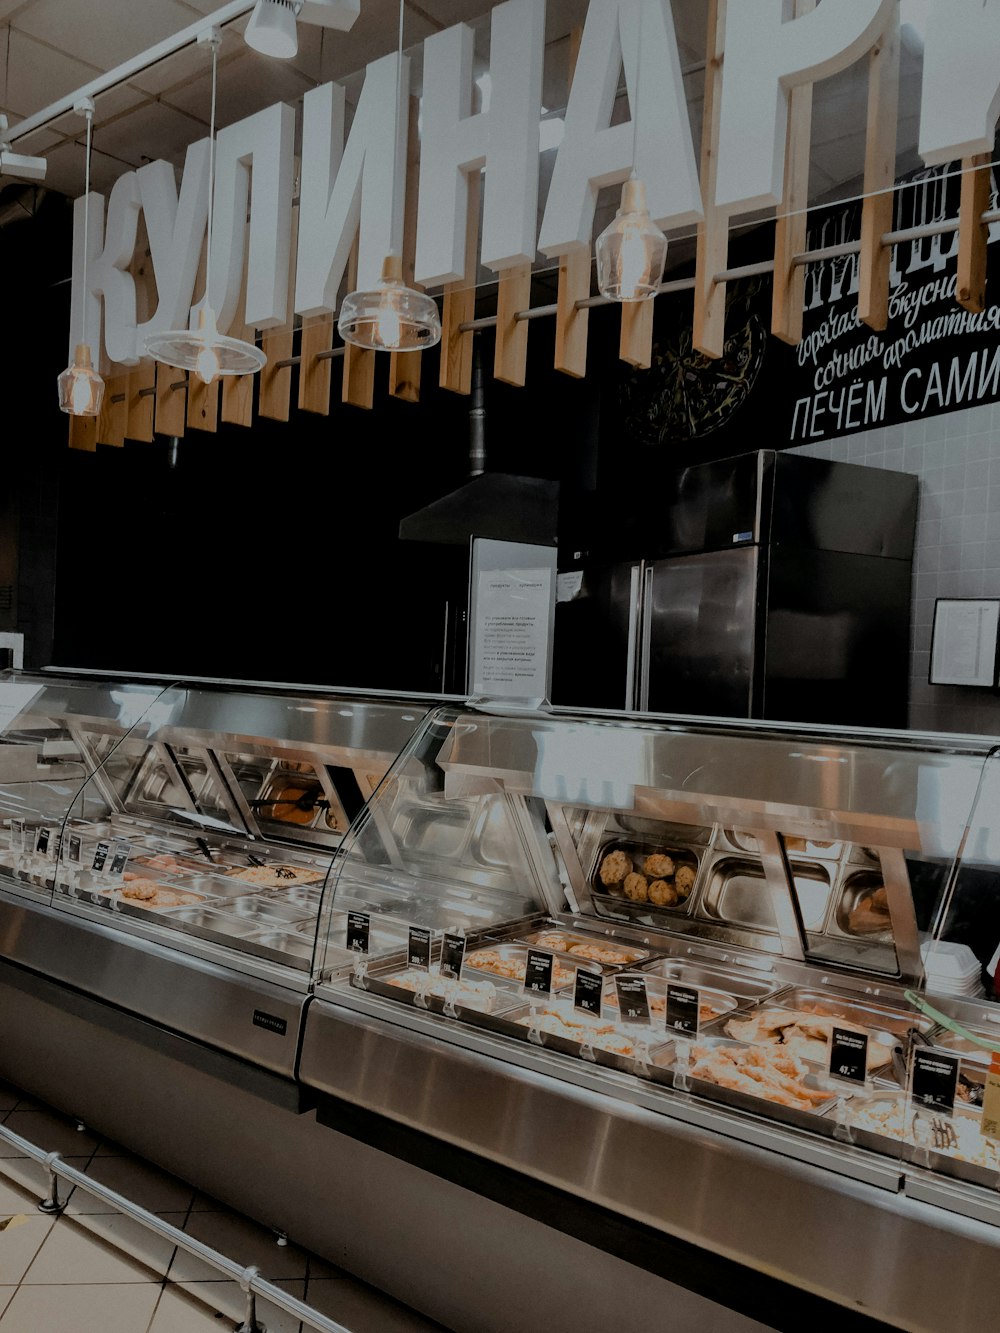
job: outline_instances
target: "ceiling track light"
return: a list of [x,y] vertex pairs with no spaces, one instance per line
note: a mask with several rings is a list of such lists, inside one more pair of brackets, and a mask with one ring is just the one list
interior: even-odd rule
[[76,417],[98,417],[105,392],[105,383],[93,364],[92,352],[87,339],[87,310],[90,298],[88,279],[89,255],[89,205],[93,128],[95,105],[91,98],[83,98],[73,109],[85,118],[87,126],[85,176],[83,261],[80,340],[75,347],[72,362],[57,379],[59,406],[63,412]]
[[[419,351],[434,346],[442,337],[440,317],[436,303],[431,297],[404,284],[401,255],[394,249],[384,260],[379,282],[373,290],[352,292],[345,297],[338,320],[338,332],[344,341],[367,350],[382,351]],[[400,131],[405,0],[400,0],[399,11],[393,162],[398,160]],[[396,229],[396,175],[394,171],[390,215],[392,229]]]
[[635,99],[633,117],[632,173],[623,186],[620,207],[614,220],[598,237],[595,247],[598,287],[601,295],[614,302],[625,303],[641,302],[655,297],[662,281],[668,246],[667,237],[649,215],[645,183],[636,175],[642,64],[642,8],[640,4],[637,49]]
[[281,59],[289,59],[295,56],[298,48],[297,19],[302,7],[302,0],[258,0],[245,32],[245,42],[253,49],[264,55]]
[[199,312],[197,328],[149,334],[145,341],[145,352],[158,362],[196,374],[203,383],[210,384],[218,377],[243,375],[260,371],[267,362],[267,356],[252,343],[223,335],[218,330],[216,313],[211,303],[212,256],[214,227],[214,202],[216,167],[216,120],[218,53],[221,37],[218,28],[211,28],[199,38],[199,44],[210,46],[212,57],[212,93],[210,127],[210,153],[205,295]]

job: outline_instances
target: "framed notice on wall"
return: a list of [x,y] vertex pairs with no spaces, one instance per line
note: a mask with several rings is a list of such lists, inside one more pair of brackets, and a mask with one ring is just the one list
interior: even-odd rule
[[1000,599],[937,599],[935,605],[929,680],[932,685],[954,685],[993,688],[998,680],[998,630],[1000,626]]

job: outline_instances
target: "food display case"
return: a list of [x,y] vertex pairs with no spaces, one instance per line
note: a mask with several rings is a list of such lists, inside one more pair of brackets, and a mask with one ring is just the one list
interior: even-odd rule
[[[1000,1006],[984,993],[981,964],[1000,940],[999,759],[985,740],[950,737],[561,713],[524,715],[449,707],[431,714],[345,840],[324,905],[315,999],[305,1031],[300,1078],[319,1094],[319,1121],[356,1134],[358,1109],[397,1129],[396,1153],[423,1162],[433,1141],[436,1171],[526,1214],[539,1189],[556,1191],[559,1229],[640,1263],[652,1234],[715,1256],[720,1284],[733,1292],[728,1266],[781,1278],[786,1295],[763,1312],[787,1328],[789,1290],[820,1294],[843,1309],[905,1328],[971,1328],[988,1316],[1000,1291],[1000,1126],[983,1104],[991,1041],[1000,1049]],[[374,919],[344,910],[384,875],[405,898],[402,948],[384,947],[363,933]],[[580,1274],[551,1274],[532,1308],[577,1309]],[[962,1272],[962,1298],[928,1276],[927,1253],[936,1272]],[[512,859],[484,857],[480,829]],[[491,1265],[489,1241],[476,1257],[466,1245],[464,1262]],[[411,840],[416,811],[435,835]],[[456,910],[473,893],[484,916]],[[348,977],[339,964],[350,947],[359,952]],[[622,1248],[621,1229],[635,1228],[634,1249]],[[479,1312],[474,1327],[502,1327]],[[536,908],[521,911],[526,883]]]
[[[346,831],[424,714],[428,704],[341,693],[286,691],[182,682],[131,681],[44,672],[0,680],[0,706],[8,695],[19,708],[4,734],[0,757],[38,754],[38,763],[24,780],[0,772],[0,958],[143,1018],[169,1031],[236,1057],[291,1083],[312,971],[317,919],[329,868]],[[398,940],[388,921],[379,944]]]

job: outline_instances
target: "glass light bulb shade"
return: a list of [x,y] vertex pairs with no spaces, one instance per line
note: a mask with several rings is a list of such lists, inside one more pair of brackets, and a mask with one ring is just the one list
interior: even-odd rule
[[636,302],[654,298],[662,281],[668,246],[667,238],[650,216],[646,202],[645,189],[641,181],[633,179],[625,183],[620,208],[614,220],[598,238],[595,249],[596,253],[598,285],[601,294],[613,302]]
[[297,52],[297,15],[300,5],[291,0],[258,0],[245,33],[245,41],[252,48],[260,53],[274,58],[287,59],[294,57]]
[[73,363],[59,375],[57,383],[60,409],[69,415],[83,417],[96,417],[100,413],[105,390],[105,382],[93,367],[90,348],[84,343],[75,348]]
[[259,372],[267,362],[267,356],[253,344],[220,334],[217,328],[215,314],[208,306],[200,312],[198,329],[167,331],[148,335],[145,341],[145,353],[158,362],[197,374],[205,383],[209,383],[218,376],[249,374]]
[[352,292],[344,299],[338,321],[338,332],[345,342],[370,350],[397,351],[423,350],[435,345],[441,339],[441,324],[437,305],[431,297],[404,285],[401,274],[401,263],[395,255],[385,261],[381,280],[374,290]]

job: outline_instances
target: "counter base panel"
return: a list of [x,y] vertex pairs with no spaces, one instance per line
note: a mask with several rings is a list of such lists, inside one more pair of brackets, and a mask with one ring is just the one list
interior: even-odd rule
[[166,1044],[159,1050],[140,1021],[120,1013],[107,1022],[63,988],[0,966],[0,1075],[235,1208],[290,1237],[460,1333],[507,1333],[515,1327],[543,1327],[562,1333],[575,1328],[613,1328],[622,1323],[700,1333],[763,1333],[792,1324],[758,1322],[405,1161],[321,1124],[312,1114],[298,1115],[226,1080],[225,1071],[198,1068]]

